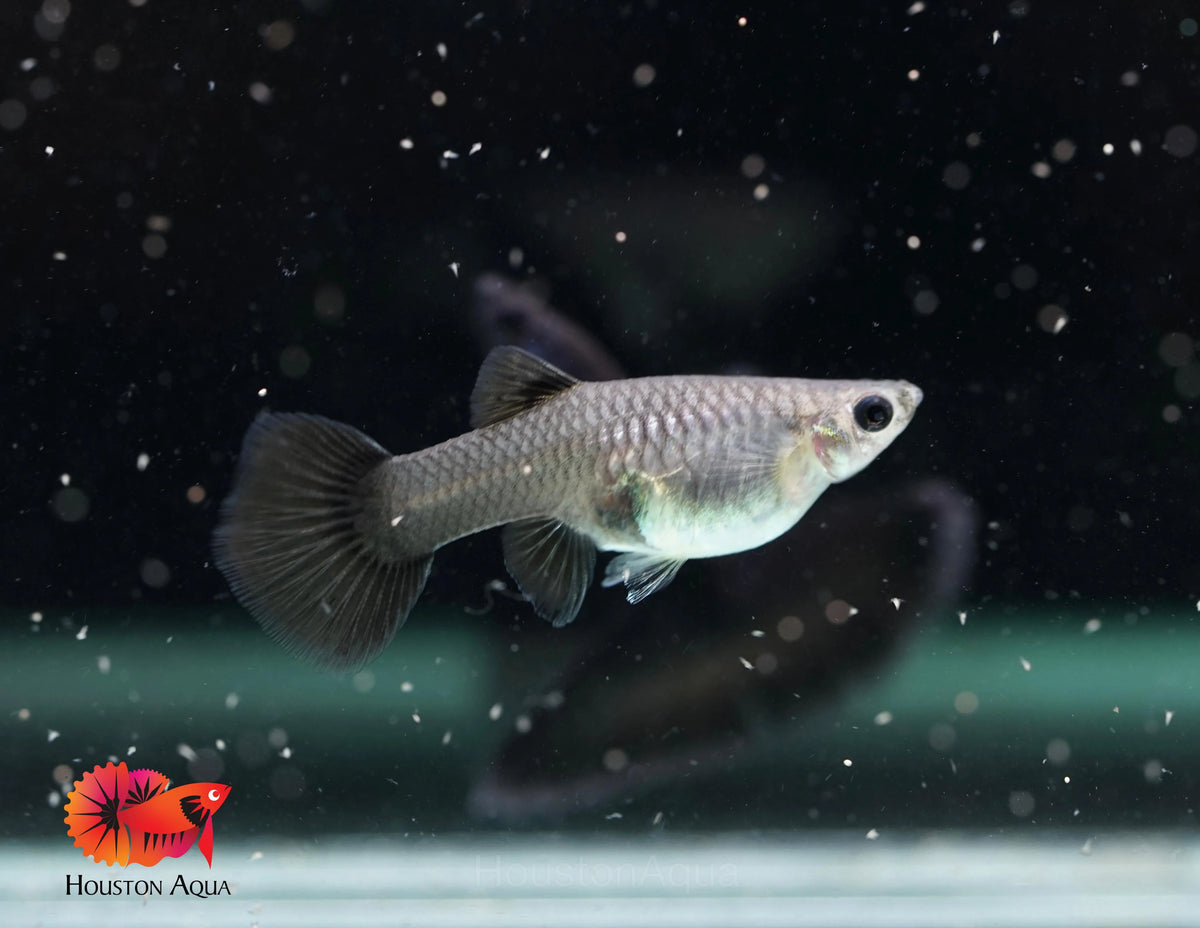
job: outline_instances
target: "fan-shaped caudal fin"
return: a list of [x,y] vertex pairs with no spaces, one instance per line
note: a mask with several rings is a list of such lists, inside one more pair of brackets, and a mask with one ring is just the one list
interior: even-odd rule
[[86,773],[75,783],[64,808],[68,834],[75,839],[75,845],[83,850],[84,856],[90,856],[98,863],[126,865],[129,861],[130,849],[129,831],[121,823],[119,813],[129,787],[129,770],[123,762],[119,764],[110,763]]

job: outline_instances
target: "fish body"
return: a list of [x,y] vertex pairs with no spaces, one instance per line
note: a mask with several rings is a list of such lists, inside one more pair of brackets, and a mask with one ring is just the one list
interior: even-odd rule
[[905,381],[825,380],[749,377],[673,376],[583,383],[519,349],[501,347],[487,356],[472,398],[473,431],[412,454],[392,456],[357,430],[316,416],[261,415],[246,437],[234,492],[223,507],[215,545],[216,561],[242,602],[286,646],[327,666],[349,670],[378,654],[420,595],[437,547],[501,524],[506,566],[537,612],[559,626],[575,618],[591,579],[597,551],[620,552],[608,565],[603,585],[624,583],[631,603],[668,584],[685,560],[744,551],[772,540],[796,523],[825,488],[862,470],[907,426],[923,394]]

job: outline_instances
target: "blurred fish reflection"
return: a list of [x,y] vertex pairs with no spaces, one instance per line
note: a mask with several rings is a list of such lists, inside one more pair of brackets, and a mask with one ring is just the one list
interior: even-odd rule
[[550,305],[540,284],[530,281],[517,283],[497,274],[484,274],[475,281],[472,321],[484,355],[492,348],[504,345],[516,346],[538,356],[577,378],[590,381],[621,379],[626,376],[619,364],[595,337]]
[[922,618],[949,608],[968,580],[973,561],[977,523],[973,502],[944,480],[930,479],[901,486],[821,499],[804,524],[782,537],[775,547],[725,559],[711,586],[690,602],[704,605],[693,610],[661,605],[591,645],[558,674],[530,713],[531,727],[506,741],[470,795],[475,814],[510,822],[554,818],[689,777],[728,772],[731,765],[751,763],[759,746],[802,724],[807,714],[891,656]]

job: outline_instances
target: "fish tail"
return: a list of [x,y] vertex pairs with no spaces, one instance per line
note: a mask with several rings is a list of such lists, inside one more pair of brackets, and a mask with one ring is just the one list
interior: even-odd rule
[[215,562],[239,600],[275,639],[296,655],[324,667],[341,671],[355,670],[378,655],[390,641],[422,591],[432,563],[432,554],[415,557],[389,550],[363,528],[370,522],[364,515],[381,509],[379,482],[362,479],[391,458],[385,449],[356,429],[318,416],[263,413],[254,421],[244,440],[234,490],[223,504],[214,539]]

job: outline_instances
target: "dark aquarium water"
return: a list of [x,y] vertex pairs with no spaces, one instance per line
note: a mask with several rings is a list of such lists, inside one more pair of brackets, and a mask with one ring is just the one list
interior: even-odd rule
[[[1200,907],[1200,532],[1200,262],[1200,8],[1193,5],[848,0],[842,3],[241,2],[14,0],[0,7],[0,726],[0,922],[7,925],[1086,925],[1188,926]],[[473,390],[485,357],[512,345],[583,381],[704,374],[690,399],[611,383],[564,420],[553,411],[583,389],[532,363]],[[274,447],[271,468],[246,478],[268,439],[242,440],[262,412],[319,414],[371,436],[377,447],[328,434]],[[851,381],[784,410],[751,390],[704,393],[720,377]],[[419,484],[382,463],[499,422],[434,454]],[[544,479],[536,522],[501,531],[492,515],[525,506],[526,479]],[[793,527],[758,528],[803,491],[819,497]],[[237,478],[243,525],[212,541]],[[433,552],[404,547],[419,523],[448,544]],[[919,409],[874,384],[902,380],[920,387]]]

